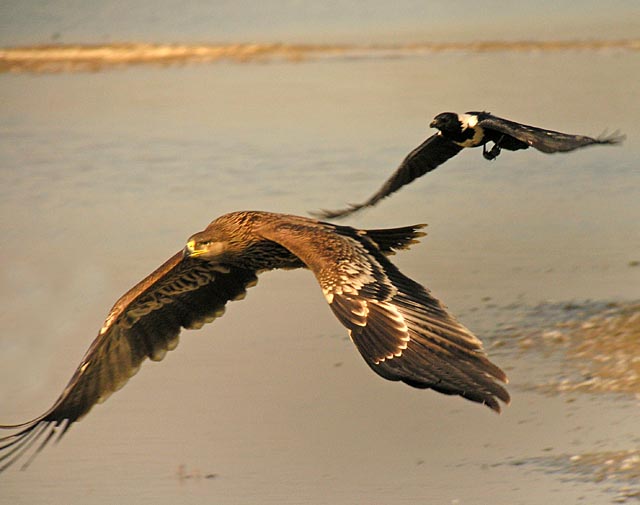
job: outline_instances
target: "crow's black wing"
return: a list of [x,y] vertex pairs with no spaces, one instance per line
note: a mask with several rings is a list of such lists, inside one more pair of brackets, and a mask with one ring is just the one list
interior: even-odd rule
[[316,216],[326,219],[335,218],[341,218],[351,214],[365,207],[373,206],[381,200],[424,174],[433,170],[460,152],[463,148],[437,133],[427,139],[420,145],[410,152],[391,176],[377,192],[365,202],[360,204],[351,204],[348,208],[337,210],[324,210],[312,213]]
[[567,152],[583,147],[596,144],[617,144],[621,142],[625,139],[625,135],[620,135],[616,132],[610,135],[596,138],[585,136],[568,134],[551,130],[547,130],[532,126],[519,123],[505,119],[487,113],[486,112],[477,124],[486,129],[491,129],[515,138],[544,153]]
[[19,425],[2,425],[0,428],[20,430],[15,434],[0,438],[0,472],[9,467],[35,446],[34,456],[57,434],[58,438],[64,434],[72,424],[87,414],[94,405],[102,402],[119,389],[136,373],[145,359],[161,360],[168,351],[176,348],[181,328],[196,329],[222,315],[226,302],[243,297],[247,288],[257,282],[256,272],[236,267],[190,258],[183,258],[183,253],[179,252],[121,297],[113,307],[98,335],[89,348],[70,381],[52,408],[36,419]]

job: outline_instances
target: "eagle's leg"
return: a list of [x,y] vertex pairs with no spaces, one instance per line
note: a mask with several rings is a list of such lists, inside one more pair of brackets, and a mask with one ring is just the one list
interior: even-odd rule
[[503,134],[498,141],[494,143],[493,147],[488,151],[485,143],[483,146],[483,157],[488,160],[493,160],[498,157],[501,152],[500,142],[503,140],[504,136]]

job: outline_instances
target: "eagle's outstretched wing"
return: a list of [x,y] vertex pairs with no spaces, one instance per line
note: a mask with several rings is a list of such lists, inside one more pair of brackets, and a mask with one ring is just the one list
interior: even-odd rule
[[[272,226],[259,231],[265,237],[284,246],[305,262],[314,273],[332,310],[340,322],[348,329],[352,340],[369,366],[377,373],[386,379],[403,382],[416,388],[430,388],[442,393],[458,395],[473,401],[485,404],[495,411],[500,411],[499,400],[509,403],[509,394],[499,383],[507,380],[503,371],[488,360],[483,350],[481,341],[451,315],[446,308],[423,287],[402,274],[380,251],[364,232],[345,227],[318,227],[319,223],[308,226],[296,225],[292,227]],[[301,237],[314,237],[312,241]]]
[[363,208],[372,206],[422,175],[433,170],[460,152],[463,148],[438,133],[430,137],[408,154],[396,170],[376,193],[362,204],[351,204],[348,208],[337,210],[323,210],[311,213],[316,216],[324,219],[343,218]]
[[478,123],[479,127],[495,130],[515,138],[544,153],[566,152],[587,146],[597,144],[617,144],[621,142],[625,139],[625,135],[620,135],[616,132],[607,136],[604,135],[597,138],[579,135],[574,135],[536,127],[519,123],[486,113]]
[[247,288],[257,282],[256,272],[250,270],[183,257],[183,252],[179,252],[121,297],[113,307],[97,337],[93,342],[64,390],[51,409],[36,419],[19,425],[0,426],[7,429],[20,429],[17,433],[0,439],[0,472],[11,465],[32,447],[36,447],[35,456],[54,436],[60,437],[96,404],[104,401],[114,392],[121,388],[138,370],[144,359],[161,360],[167,352],[177,346],[181,328],[195,329],[223,314],[226,302],[243,296]]

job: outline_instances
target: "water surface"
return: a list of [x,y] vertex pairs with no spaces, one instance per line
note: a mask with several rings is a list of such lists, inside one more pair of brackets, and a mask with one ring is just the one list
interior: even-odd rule
[[637,53],[567,52],[554,53],[427,54],[409,58],[377,58],[241,65],[229,63],[169,68],[140,67],[101,73],[5,74],[0,77],[0,324],[0,421],[23,422],[48,408],[67,382],[111,306],[123,292],[182,247],[186,238],[222,213],[246,208],[303,214],[318,207],[332,208],[368,197],[408,152],[431,133],[426,125],[438,111],[486,109],[503,116],[557,130],[595,135],[618,127],[627,134],[626,144],[552,156],[534,152],[504,153],[492,164],[470,149],[374,208],[347,220],[353,227],[384,227],[427,221],[429,235],[416,247],[392,259],[406,273],[433,290],[485,343],[493,360],[508,371],[513,402],[499,417],[480,405],[383,381],[368,369],[329,310],[311,274],[302,271],[266,273],[244,302],[230,304],[226,316],[198,332],[184,332],[180,346],[160,364],[147,364],[131,382],[72,429],[59,445],[48,447],[25,473],[14,469],[0,477],[1,503],[111,503],[115,500],[140,503],[437,503],[486,504],[608,503],[618,495],[613,484],[576,479],[563,471],[545,471],[536,458],[639,449],[638,400],[632,395],[544,393],[533,386],[562,370],[564,357],[493,345],[505,338],[505,327],[518,336],[525,327],[553,328],[555,311],[539,311],[532,320],[523,316],[540,304],[628,302],[640,298],[640,201],[639,149],[640,67]]

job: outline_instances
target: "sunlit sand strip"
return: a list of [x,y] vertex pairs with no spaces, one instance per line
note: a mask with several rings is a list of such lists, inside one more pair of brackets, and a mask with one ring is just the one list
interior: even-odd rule
[[640,51],[640,39],[622,40],[556,41],[523,41],[509,42],[492,41],[461,43],[436,43],[393,45],[344,45],[264,44],[199,45],[139,44],[133,43],[102,45],[49,45],[6,48],[0,49],[0,72],[55,72],[98,71],[116,67],[145,64],[170,65],[193,63],[210,63],[223,61],[241,63],[286,61],[295,62],[333,58],[376,58],[417,56],[424,54],[448,52],[483,53],[504,51],[515,52],[599,51],[604,50]]

